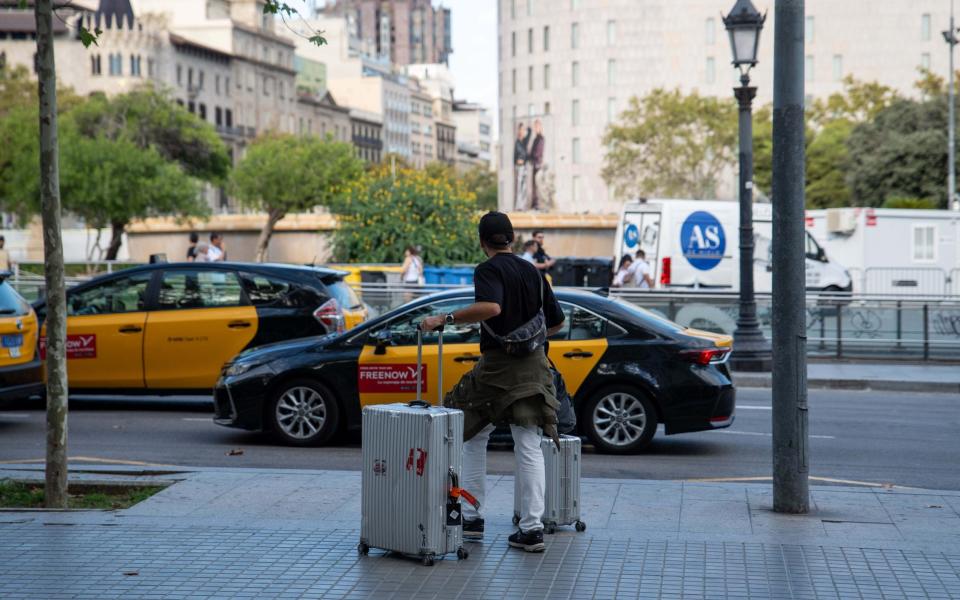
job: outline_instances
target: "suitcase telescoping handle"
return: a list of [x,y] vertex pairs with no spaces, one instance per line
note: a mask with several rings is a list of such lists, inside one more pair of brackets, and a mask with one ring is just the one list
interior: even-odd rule
[[[423,358],[423,330],[422,323],[417,325],[417,365],[416,400],[409,403],[409,406],[429,407],[431,405],[422,399],[422,380]],[[436,331],[438,332],[438,353],[437,357],[438,371],[438,404],[442,405],[443,399],[443,328],[442,324]]]

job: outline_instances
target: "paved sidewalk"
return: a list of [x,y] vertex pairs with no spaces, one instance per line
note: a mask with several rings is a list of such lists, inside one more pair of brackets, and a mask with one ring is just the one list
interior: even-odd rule
[[[919,364],[844,362],[812,362],[808,362],[808,384],[810,388],[831,389],[870,389],[874,390],[949,393],[960,394],[960,367],[956,364]],[[771,373],[758,373],[736,372],[733,378],[735,383],[741,387],[771,387]]]
[[[76,480],[178,480],[176,484],[130,510],[111,512],[0,512],[0,598],[446,598],[905,598],[960,598],[960,492],[891,488],[814,487],[814,512],[804,517],[773,514],[770,485],[629,480],[585,479],[582,492],[585,533],[568,529],[547,537],[547,552],[536,556],[508,549],[513,485],[511,476],[490,477],[487,505],[488,535],[466,561],[444,560],[429,569],[412,560],[372,553],[367,557],[357,557],[360,473],[323,471],[168,469],[158,476],[137,467],[73,466]],[[36,465],[2,466],[0,477],[39,477]]]

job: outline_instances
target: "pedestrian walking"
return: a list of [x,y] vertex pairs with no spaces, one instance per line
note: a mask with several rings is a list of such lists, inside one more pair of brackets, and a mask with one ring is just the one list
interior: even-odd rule
[[198,242],[195,253],[194,262],[210,262],[210,253],[209,251],[211,246],[206,242]]
[[199,236],[197,232],[191,232],[189,235],[189,243],[188,248],[186,252],[186,259],[188,262],[192,262],[196,261],[197,257],[197,246],[199,242]]
[[10,258],[9,251],[5,247],[5,240],[4,236],[0,236],[0,272],[11,272],[13,268],[14,264]]
[[505,214],[491,211],[481,219],[478,230],[481,247],[489,259],[475,268],[475,303],[452,313],[427,317],[421,325],[427,330],[435,330],[446,325],[481,323],[480,360],[444,398],[444,405],[464,411],[463,488],[473,491],[482,509],[464,504],[464,539],[481,540],[484,532],[483,506],[485,497],[486,453],[488,441],[496,425],[509,425],[513,436],[519,506],[519,530],[509,537],[509,546],[538,553],[545,549],[542,522],[545,498],[545,466],[541,443],[542,435],[547,435],[559,446],[556,392],[544,347],[548,337],[562,327],[564,315],[550,285],[536,268],[509,250],[514,238],[513,226]]
[[538,243],[538,250],[534,253],[535,265],[539,270],[547,272],[553,267],[556,262],[546,251],[544,247],[544,239],[545,239],[543,231],[538,230],[533,232],[533,239]]
[[[416,246],[411,245],[406,247],[404,254],[404,260],[401,269],[401,280],[404,286],[422,286],[425,282],[424,266],[423,261]],[[407,303],[416,298],[418,294],[414,291],[409,289],[404,292],[404,298]]]
[[633,274],[632,267],[634,262],[633,257],[629,254],[624,254],[621,259],[619,266],[613,280],[612,285],[614,287],[624,287],[633,281]]
[[542,210],[544,207],[542,201],[542,192],[538,187],[538,181],[540,172],[543,167],[546,140],[543,134],[543,126],[540,119],[534,120],[534,136],[532,140],[528,157],[528,163],[530,164],[531,180],[531,201],[530,205],[533,210]]
[[525,127],[523,123],[519,123],[515,141],[514,154],[515,180],[516,184],[515,193],[515,209],[519,211],[527,210],[529,203],[529,199],[528,178],[529,174],[528,163],[528,155],[529,145],[532,133],[529,127]]
[[210,244],[207,253],[207,262],[213,262],[226,261],[226,251],[225,249],[223,235],[217,232],[212,232],[210,235]]
[[652,275],[652,268],[645,258],[645,253],[642,249],[637,251],[636,259],[631,267],[631,280],[633,284],[641,289],[652,289],[655,285]]
[[527,240],[523,245],[523,251],[520,257],[532,264],[535,264],[535,260],[534,255],[537,250],[539,246],[535,240]]

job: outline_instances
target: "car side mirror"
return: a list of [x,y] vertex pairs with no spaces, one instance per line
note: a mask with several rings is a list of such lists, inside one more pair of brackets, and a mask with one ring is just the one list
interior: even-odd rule
[[823,248],[819,248],[818,251],[817,256],[817,260],[824,263],[828,262],[828,260],[825,252]]
[[393,336],[393,331],[389,329],[384,329],[377,332],[372,336],[375,346],[374,355],[382,355],[386,353],[386,348],[392,344]]

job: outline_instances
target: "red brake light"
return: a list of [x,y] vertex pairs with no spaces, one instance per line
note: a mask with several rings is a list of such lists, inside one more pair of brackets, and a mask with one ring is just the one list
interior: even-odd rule
[[661,268],[660,281],[661,285],[668,286],[671,284],[671,257],[663,257],[661,261]]
[[314,311],[313,316],[331,332],[341,333],[345,331],[345,322],[339,304],[336,299],[332,298],[326,302]]
[[708,349],[702,349],[681,351],[680,356],[684,359],[699,365],[705,365],[721,363],[725,361],[730,350],[726,348],[710,348]]

